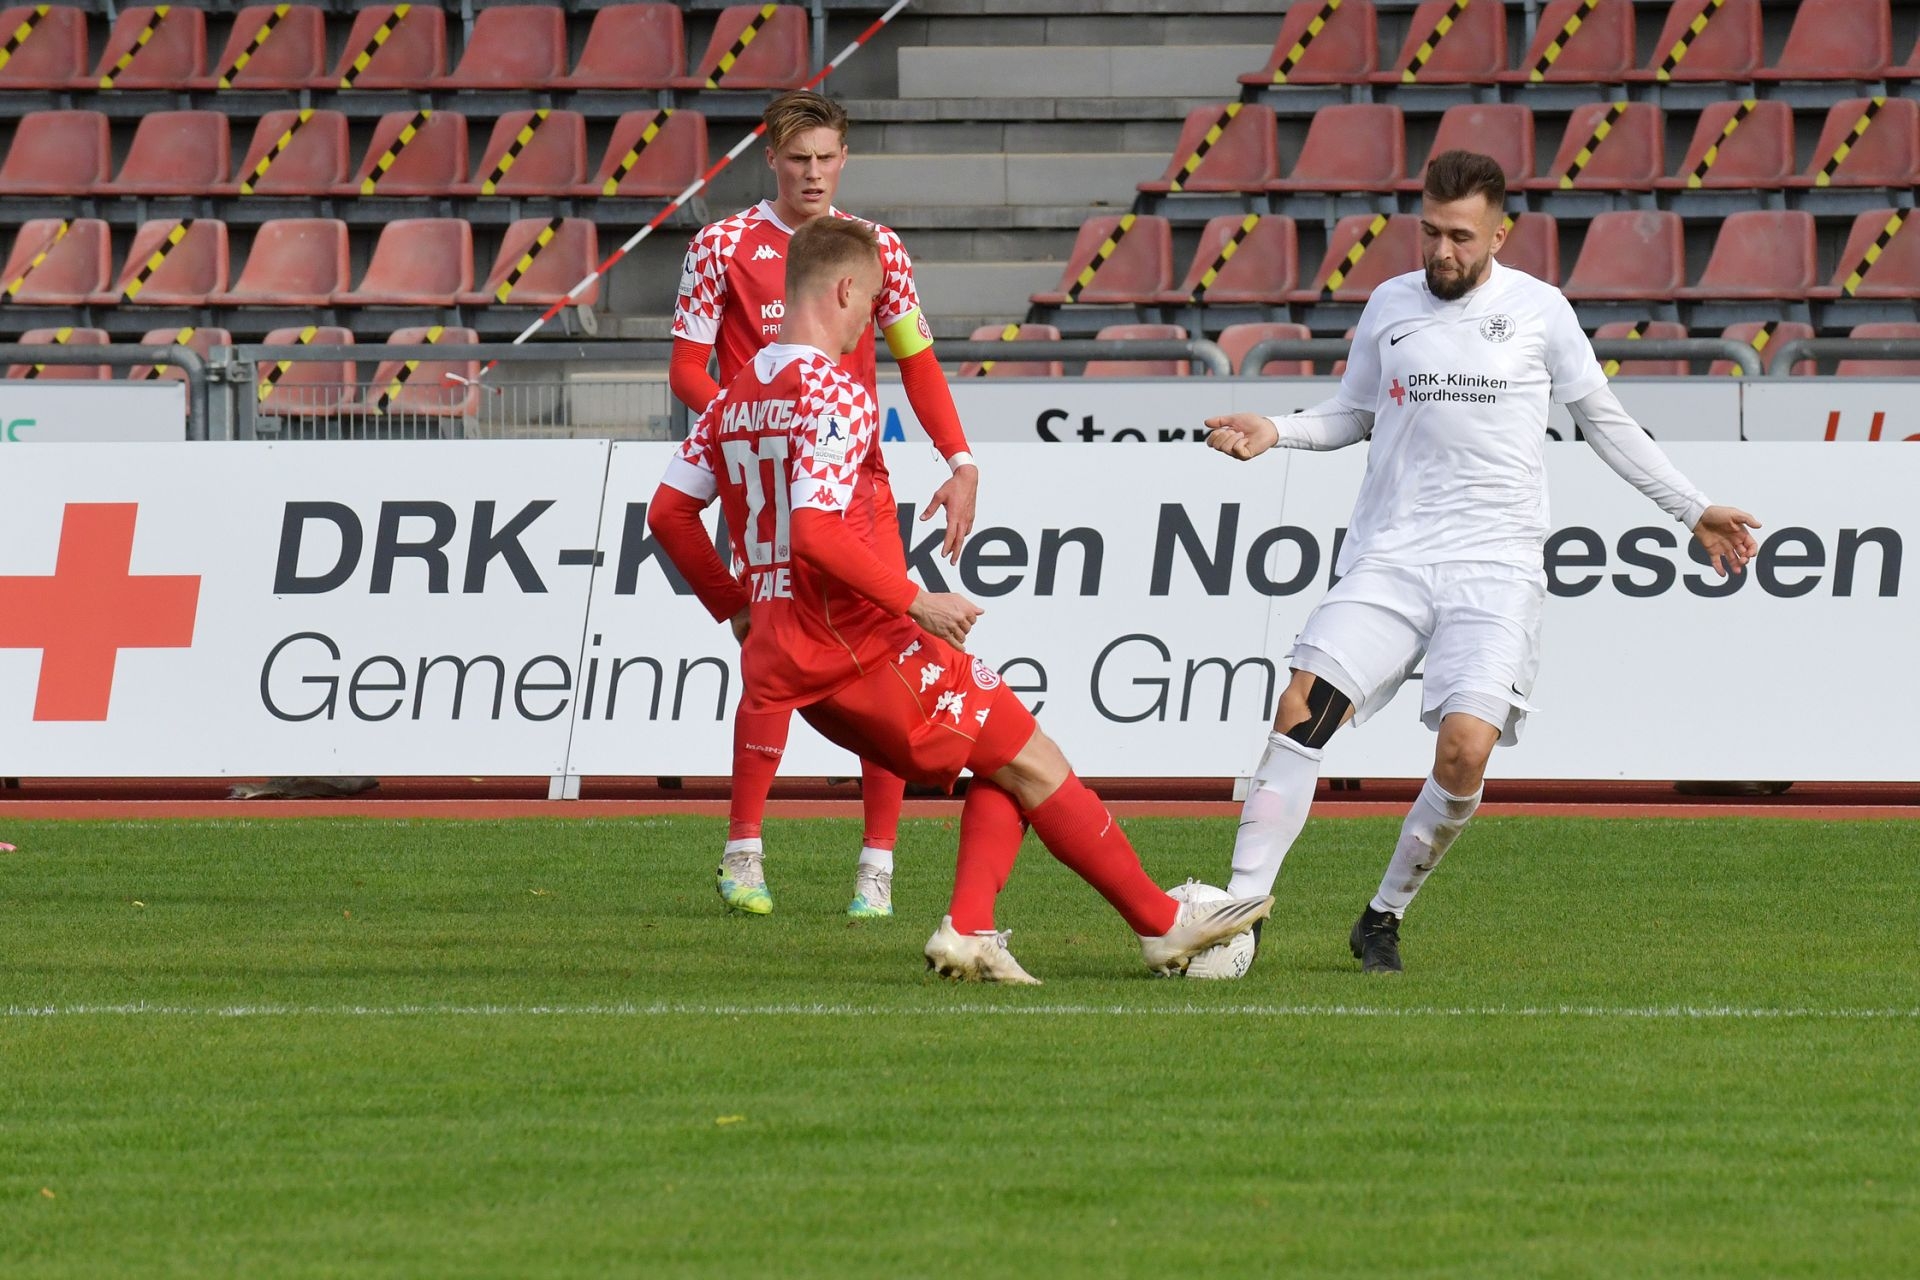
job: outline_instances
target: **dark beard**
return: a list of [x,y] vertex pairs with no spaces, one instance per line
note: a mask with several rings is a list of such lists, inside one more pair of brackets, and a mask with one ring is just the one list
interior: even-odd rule
[[1425,277],[1428,288],[1440,301],[1454,301],[1460,299],[1485,279],[1488,270],[1483,262],[1480,270],[1471,278],[1464,275],[1457,275],[1445,280],[1437,276],[1432,266],[1425,267]]

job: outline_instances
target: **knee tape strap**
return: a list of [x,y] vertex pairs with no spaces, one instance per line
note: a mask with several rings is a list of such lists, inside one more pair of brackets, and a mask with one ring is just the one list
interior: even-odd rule
[[1352,707],[1351,699],[1319,675],[1315,675],[1306,696],[1308,711],[1308,718],[1286,731],[1285,736],[1308,747],[1318,750],[1324,747],[1344,720],[1347,713]]

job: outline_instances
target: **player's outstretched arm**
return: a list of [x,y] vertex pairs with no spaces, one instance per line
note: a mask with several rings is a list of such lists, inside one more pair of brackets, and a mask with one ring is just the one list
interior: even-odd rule
[[1715,570],[1723,577],[1739,572],[1757,555],[1758,543],[1748,530],[1760,528],[1760,522],[1744,511],[1730,506],[1715,505],[1707,507],[1692,531],[1701,544]]
[[1372,428],[1374,415],[1333,398],[1302,412],[1273,418],[1241,412],[1204,420],[1209,430],[1207,445],[1236,459],[1247,460],[1275,447],[1323,451],[1337,449],[1366,439]]

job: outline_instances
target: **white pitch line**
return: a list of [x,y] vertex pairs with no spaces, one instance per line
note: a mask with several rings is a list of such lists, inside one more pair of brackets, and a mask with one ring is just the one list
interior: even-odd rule
[[1920,1021],[1920,1008],[1844,1008],[1708,1006],[1384,1006],[1251,1004],[1140,1006],[1084,1004],[995,1005],[972,1002],[923,1007],[820,1003],[726,1004],[439,1005],[435,1004],[359,1005],[248,1004],[199,1006],[136,1003],[116,1004],[16,1005],[0,1009],[0,1018],[20,1020],[87,1017],[256,1019],[317,1018],[512,1017],[549,1018],[678,1018],[773,1017],[828,1018],[918,1018],[963,1016],[1184,1017],[1459,1019],[1797,1020]]

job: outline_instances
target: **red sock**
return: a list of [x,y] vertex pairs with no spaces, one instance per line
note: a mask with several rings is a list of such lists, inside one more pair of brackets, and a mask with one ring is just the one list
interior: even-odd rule
[[903,779],[870,762],[862,759],[862,794],[864,813],[863,847],[891,851],[896,845],[906,783]]
[[963,808],[953,894],[949,911],[956,931],[965,934],[994,929],[993,905],[1015,862],[1027,825],[1012,794],[983,778],[975,777],[969,784]]
[[1097,796],[1072,773],[1053,795],[1027,814],[1035,832],[1056,857],[1100,892],[1138,934],[1158,937],[1173,927],[1179,906],[1147,876],[1125,834]]
[[786,745],[791,717],[790,711],[751,712],[741,705],[736,712],[728,840],[758,838],[761,834],[768,797]]

